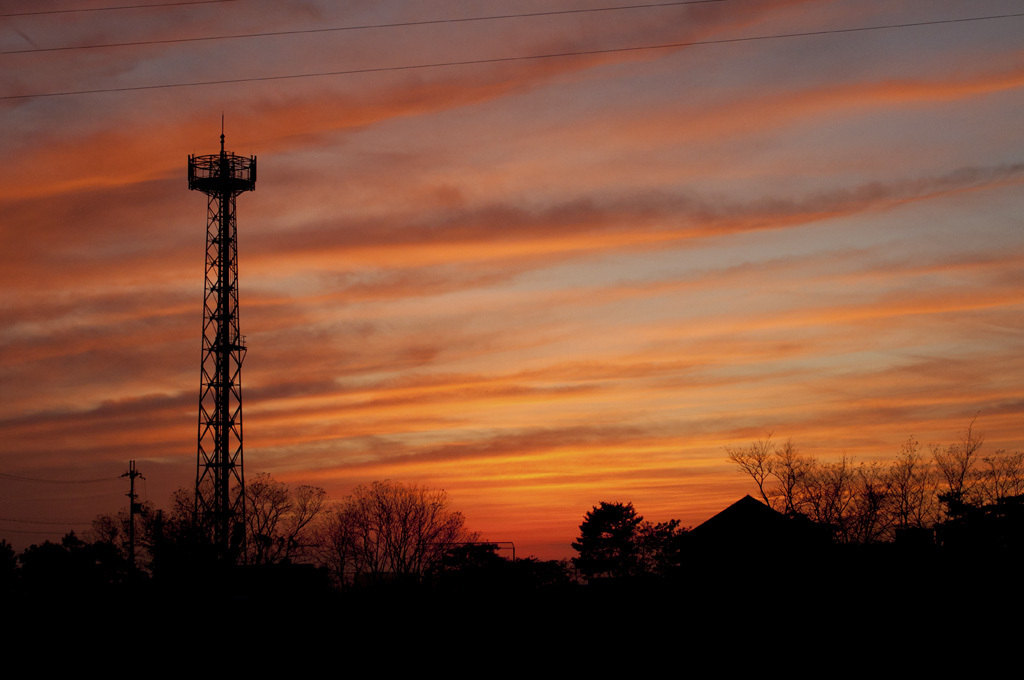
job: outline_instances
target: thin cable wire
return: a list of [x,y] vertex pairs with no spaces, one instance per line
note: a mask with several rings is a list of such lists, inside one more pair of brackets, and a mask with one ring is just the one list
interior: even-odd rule
[[91,521],[80,522],[70,521],[55,521],[35,520],[15,519],[17,518],[0,517],[0,521],[27,524],[59,525],[63,526],[70,525],[91,525]]
[[19,496],[5,495],[2,499],[3,502],[20,502],[43,503],[73,501],[103,499],[107,499],[126,495],[119,490],[98,494],[93,494],[84,496],[76,495],[70,496],[66,495],[58,496]]
[[65,480],[43,479],[17,476],[4,473],[0,473],[0,478],[37,483],[73,484],[78,484],[95,483],[119,480],[121,477],[102,478],[86,480]]
[[[33,535],[56,536],[64,536],[70,532],[58,531],[36,530],[35,531],[29,530],[3,529],[3,534],[20,534]],[[66,523],[71,526],[85,526],[85,524]]]
[[165,89],[311,78],[427,69],[444,67],[504,63],[523,61],[658,50],[709,45],[741,43],[746,42],[907,28],[1023,17],[1023,13],[1018,13],[894,24],[764,35],[641,46],[556,53],[538,55],[503,57],[395,66],[255,77],[147,85],[0,96],[0,101],[49,97],[55,97]]
[[145,4],[73,9],[47,10],[43,10],[27,12],[9,13],[0,14],[0,17],[14,17],[59,14],[104,11],[119,10],[153,8],[162,8],[187,5],[216,4],[238,1],[236,0],[190,0],[182,2],[173,2],[153,4]]
[[405,27],[455,23],[460,23],[575,14],[644,9],[724,2],[728,0],[680,0],[682,1],[580,9],[556,10],[514,14],[492,15],[472,17],[426,20],[320,28],[197,37],[126,42],[76,46],[69,46],[0,51],[0,54],[16,54],[141,46],[267,37]]

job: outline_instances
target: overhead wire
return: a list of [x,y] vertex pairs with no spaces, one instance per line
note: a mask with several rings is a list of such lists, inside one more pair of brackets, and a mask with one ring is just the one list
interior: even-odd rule
[[105,482],[119,480],[121,477],[116,477],[100,478],[84,480],[72,480],[44,479],[18,476],[0,472],[0,478],[37,483],[72,484],[81,484]]
[[[31,535],[54,536],[64,536],[69,532],[61,531],[33,530],[28,530],[6,529],[6,528],[2,530],[4,534],[24,534]],[[89,523],[61,523],[67,526],[85,526]]]
[[5,517],[0,517],[0,521],[7,522],[12,522],[26,524],[61,525],[59,526],[72,525],[87,525],[91,524],[91,521],[61,521],[39,520],[29,520]]
[[133,41],[128,42],[6,50],[0,51],[0,54],[18,54],[143,46],[208,41],[214,41],[336,32],[409,27],[445,24],[503,20],[604,12],[609,12],[725,2],[729,0],[678,0],[678,1],[632,5],[626,5],[491,15],[372,24],[353,25],[336,27],[301,29],[249,33]]
[[[122,476],[77,480],[47,479],[14,475],[0,472],[0,479],[4,479],[22,482],[29,482],[37,484],[86,484],[103,483],[121,480]],[[60,521],[25,519],[10,517],[0,517],[0,522],[36,525],[50,525],[80,527],[87,527],[91,525],[91,521],[80,521],[64,520]],[[96,495],[54,498],[23,498],[5,497],[5,500],[22,502],[31,501],[44,501],[48,502],[96,499],[123,495],[119,492]],[[42,530],[20,530],[4,528],[3,533],[12,533],[36,535],[65,535],[64,531],[57,532]]]
[[146,4],[127,5],[85,8],[46,10],[39,10],[24,12],[2,13],[0,17],[16,17],[76,13],[153,8],[163,8],[187,5],[218,4],[239,1],[237,0],[185,0],[187,1]]
[[110,93],[261,82],[414,70],[459,66],[477,65],[634,52],[759,41],[908,28],[1024,17],[1024,12],[1016,13],[866,26],[727,38],[627,47],[574,51],[534,55],[511,56],[405,65],[304,73],[296,73],[266,76],[116,87],[0,96],[0,101],[38,98]]

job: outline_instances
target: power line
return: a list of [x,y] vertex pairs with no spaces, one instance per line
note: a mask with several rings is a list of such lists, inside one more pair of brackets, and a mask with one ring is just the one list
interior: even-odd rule
[[70,521],[57,521],[35,520],[15,519],[17,518],[0,517],[0,521],[27,524],[59,525],[62,526],[71,525],[78,526],[91,525],[91,521],[80,522]]
[[117,10],[152,8],[161,8],[188,5],[215,4],[238,1],[236,0],[190,0],[182,2],[172,2],[152,4],[147,4],[129,5],[74,9],[46,10],[0,14],[0,17],[11,17],[74,13]]
[[80,484],[95,483],[119,480],[119,477],[101,478],[86,480],[67,480],[45,479],[34,478],[17,476],[4,473],[0,473],[0,478],[38,483],[73,484]]
[[455,23],[460,23],[590,13],[666,7],[724,2],[728,0],[680,0],[682,1],[579,9],[558,10],[524,13],[427,20],[321,28],[208,36],[86,45],[0,51],[0,54],[16,54],[141,46],[263,37],[268,37],[405,27]]
[[24,99],[179,88],[209,85],[221,85],[388,72],[394,72],[456,66],[477,65],[560,58],[658,50],[709,45],[738,43],[769,40],[907,28],[1023,17],[1024,13],[1008,14],[846,28],[695,41],[631,47],[614,48],[522,56],[502,57],[408,65],[280,75],[217,80],[118,87],[71,91],[0,96],[0,101]]
[[59,502],[84,500],[105,499],[122,496],[122,492],[119,490],[98,494],[83,496],[78,495],[70,496],[18,496],[4,495],[0,502],[32,502],[36,503],[43,502]]
[[[22,534],[33,535],[56,536],[63,536],[70,532],[38,530],[33,531],[29,530],[5,529],[2,530],[4,534]],[[84,526],[84,524],[77,524],[71,526]]]

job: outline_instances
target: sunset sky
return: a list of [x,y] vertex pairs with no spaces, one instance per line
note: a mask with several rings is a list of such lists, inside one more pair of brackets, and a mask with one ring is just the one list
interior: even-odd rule
[[[141,497],[165,508],[172,490],[194,484],[206,218],[205,196],[186,187],[187,155],[217,153],[222,113],[229,151],[259,157],[256,191],[238,197],[241,326],[248,348],[243,374],[246,473],[323,486],[337,500],[357,484],[386,479],[442,488],[485,539],[514,542],[520,555],[567,557],[584,513],[600,501],[631,501],[645,518],[697,524],[755,488],[726,461],[723,446],[745,444],[769,432],[822,459],[889,460],[908,436],[945,445],[976,415],[987,453],[1024,448],[1024,6],[1019,0],[729,0],[593,12],[549,13],[626,5],[634,0],[430,0],[240,0],[145,8],[39,14],[33,0],[0,0],[0,278],[0,535],[18,547],[60,535],[124,504],[130,458],[145,476]],[[54,0],[48,10],[140,4],[159,0]]]

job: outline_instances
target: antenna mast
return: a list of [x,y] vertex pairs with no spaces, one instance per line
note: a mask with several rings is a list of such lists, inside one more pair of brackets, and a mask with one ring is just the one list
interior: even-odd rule
[[244,524],[245,516],[242,426],[241,369],[246,350],[239,326],[237,251],[236,196],[243,192],[255,190],[257,157],[244,157],[225,151],[222,114],[221,151],[217,155],[188,156],[189,189],[200,191],[208,196],[204,310],[199,409],[196,491],[196,520],[210,534],[222,558],[231,559],[244,554]]
[[129,552],[129,559],[131,567],[134,570],[136,566],[135,555],[135,516],[142,513],[142,506],[137,501],[138,496],[135,492],[135,478],[145,479],[136,468],[135,460],[129,460],[129,470],[120,476],[123,477],[128,477],[130,481],[130,489],[127,495],[130,501],[129,508],[129,538],[128,542]]

